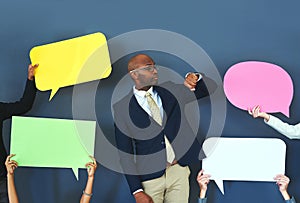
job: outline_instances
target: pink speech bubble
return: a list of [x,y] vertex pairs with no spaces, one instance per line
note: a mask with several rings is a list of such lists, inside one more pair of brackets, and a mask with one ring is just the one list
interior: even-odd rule
[[247,62],[243,62],[233,65],[226,73],[224,77],[224,89],[227,99],[235,106],[241,109],[246,110],[260,104],[262,111],[270,113],[281,112],[289,118],[289,109],[293,96],[293,83],[291,78],[285,70],[274,64],[263,62],[249,61]]

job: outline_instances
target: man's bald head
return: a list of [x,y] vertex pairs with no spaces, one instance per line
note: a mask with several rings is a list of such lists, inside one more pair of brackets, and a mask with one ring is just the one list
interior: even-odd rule
[[154,63],[153,59],[149,56],[145,54],[139,54],[134,56],[129,60],[128,65],[128,72],[129,72],[143,66],[148,65],[153,65]]

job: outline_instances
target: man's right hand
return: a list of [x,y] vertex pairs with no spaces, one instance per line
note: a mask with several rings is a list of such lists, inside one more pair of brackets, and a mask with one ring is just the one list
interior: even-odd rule
[[135,194],[134,195],[136,202],[137,203],[154,203],[151,197],[144,192],[142,191],[140,192],[139,192]]

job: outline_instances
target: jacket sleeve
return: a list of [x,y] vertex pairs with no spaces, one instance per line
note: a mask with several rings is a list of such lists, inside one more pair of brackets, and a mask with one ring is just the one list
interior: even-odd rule
[[22,98],[18,101],[10,103],[1,103],[0,105],[2,117],[4,119],[10,118],[12,116],[20,115],[25,113],[31,109],[35,98],[36,92],[35,82],[27,79],[26,85]]
[[[128,136],[128,131],[126,134],[126,130],[125,121],[120,118],[120,115],[115,115],[115,130],[116,144],[119,151],[120,160],[121,166],[125,175],[127,181],[131,192],[132,193],[140,189],[143,189],[140,178],[137,171],[135,162],[134,157],[134,147],[133,140],[132,138]],[[117,111],[116,109],[115,112]]]
[[217,85],[215,81],[208,77],[207,77],[203,74],[202,73],[202,77],[197,83],[194,93],[198,99],[208,96],[214,92],[217,88]]
[[191,91],[189,88],[182,84],[176,84],[172,82],[166,82],[160,85],[164,88],[167,90],[176,97],[176,98],[181,104],[185,104],[210,95],[217,89],[217,85],[214,80],[213,80],[209,78],[202,74],[202,78],[198,81],[194,91]]

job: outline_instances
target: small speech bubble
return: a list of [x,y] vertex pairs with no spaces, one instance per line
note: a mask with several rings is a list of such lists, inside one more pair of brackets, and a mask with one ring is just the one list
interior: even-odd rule
[[71,167],[78,181],[78,168],[85,168],[85,164],[92,161],[89,155],[94,155],[95,131],[96,125],[96,121],[69,120],[63,119],[38,118],[30,117],[22,117],[14,116],[12,120],[11,140],[10,153],[17,155],[12,158],[17,161],[19,166],[47,167],[70,168]]
[[30,54],[31,64],[40,64],[35,73],[35,79],[37,88],[42,91],[52,90],[49,100],[51,100],[59,88],[96,80],[108,77],[112,70],[106,38],[101,32],[62,41],[35,47],[31,49]]
[[206,174],[211,174],[211,179],[215,181],[224,196],[223,180],[242,181],[260,181],[275,182],[273,178],[278,174],[284,174],[285,170],[285,165],[286,145],[282,140],[273,138],[221,138],[214,137],[206,139],[203,145],[203,149],[207,157],[208,158],[203,159],[202,166]]
[[278,66],[270,63],[253,61],[246,62],[243,62],[233,65],[226,73],[224,77],[224,90],[227,98],[233,105],[241,109],[246,110],[255,106],[260,105],[262,110],[269,113],[281,112],[289,118],[289,109],[293,96],[293,83],[291,78],[285,70]]

